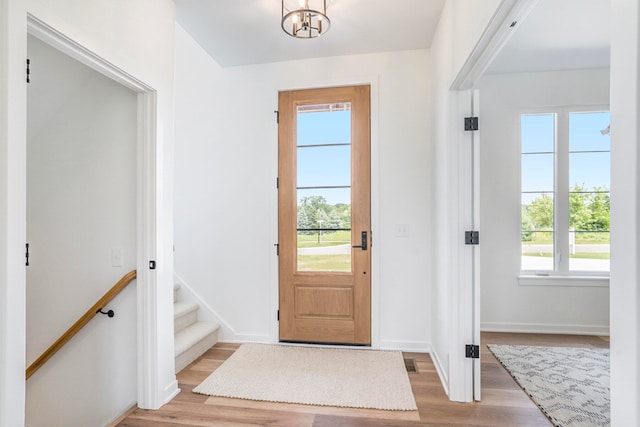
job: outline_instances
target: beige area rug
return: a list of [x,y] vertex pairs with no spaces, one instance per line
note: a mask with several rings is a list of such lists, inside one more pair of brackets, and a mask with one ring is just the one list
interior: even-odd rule
[[192,391],[206,395],[264,401],[343,407],[409,411],[417,409],[401,352],[326,348],[255,344],[243,344],[239,349],[198,386]]

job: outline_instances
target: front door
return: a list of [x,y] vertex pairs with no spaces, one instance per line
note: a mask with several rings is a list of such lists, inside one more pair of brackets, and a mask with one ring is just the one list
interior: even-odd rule
[[370,86],[358,86],[279,92],[279,299],[280,341],[371,345],[371,255],[370,182]]

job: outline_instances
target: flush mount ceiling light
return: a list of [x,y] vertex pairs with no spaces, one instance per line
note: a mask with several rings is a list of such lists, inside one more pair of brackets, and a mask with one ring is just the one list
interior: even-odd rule
[[313,38],[318,37],[328,31],[331,23],[326,13],[327,7],[327,0],[282,0],[282,18],[281,25],[283,30],[289,35],[296,38]]

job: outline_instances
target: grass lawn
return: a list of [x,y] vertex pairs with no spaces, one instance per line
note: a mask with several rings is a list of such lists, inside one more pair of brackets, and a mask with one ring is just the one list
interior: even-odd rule
[[[570,258],[593,259],[610,259],[610,253],[602,252],[579,252],[574,254],[570,255]],[[524,256],[543,257],[552,257],[553,253],[543,252],[541,253],[529,253],[523,254]]]
[[350,243],[351,239],[351,231],[337,231],[335,232],[324,232],[318,237],[318,233],[308,234],[302,234],[298,233],[298,247],[301,248],[314,247],[333,246]]
[[323,255],[298,255],[298,271],[326,271],[351,272],[351,259],[350,254],[327,254]]
[[[575,244],[606,244],[610,243],[610,232],[575,232]],[[533,232],[530,240],[522,241],[523,244],[553,244],[553,233],[543,232]]]

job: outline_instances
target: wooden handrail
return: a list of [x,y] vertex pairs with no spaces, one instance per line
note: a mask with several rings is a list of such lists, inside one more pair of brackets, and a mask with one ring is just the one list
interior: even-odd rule
[[47,361],[87,324],[97,313],[101,309],[117,296],[132,280],[136,278],[137,274],[135,269],[126,274],[101,298],[77,321],[57,340],[37,359],[26,369],[26,379],[28,379]]

